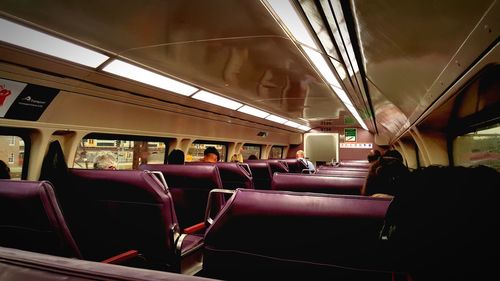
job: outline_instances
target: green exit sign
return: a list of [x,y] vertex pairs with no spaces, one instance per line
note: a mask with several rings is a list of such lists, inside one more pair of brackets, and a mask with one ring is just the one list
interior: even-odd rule
[[345,140],[347,142],[356,142],[356,137],[357,133],[356,128],[344,128]]

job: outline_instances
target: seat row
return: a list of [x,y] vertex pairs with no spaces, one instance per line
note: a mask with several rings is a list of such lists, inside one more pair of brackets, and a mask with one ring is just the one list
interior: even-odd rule
[[128,171],[72,169],[64,185],[59,182],[55,189],[49,181],[16,181],[4,180],[0,181],[0,211],[5,215],[0,217],[0,245],[38,252],[95,261],[109,261],[109,258],[118,255],[118,259],[124,259],[123,253],[133,252],[140,259],[135,259],[134,266],[177,272],[192,272],[201,269],[201,251],[204,237],[183,232],[177,216],[172,193],[166,189],[154,174],[148,171]]

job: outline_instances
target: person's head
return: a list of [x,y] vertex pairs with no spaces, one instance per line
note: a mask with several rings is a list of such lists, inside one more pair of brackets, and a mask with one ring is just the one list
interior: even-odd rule
[[296,158],[304,158],[304,151],[302,150],[298,150],[296,153]]
[[381,154],[379,150],[373,149],[369,151],[367,158],[369,163],[372,163],[378,160],[381,156]]
[[171,151],[172,152],[168,155],[167,162],[169,164],[184,164],[185,161],[184,152],[178,149],[175,149]]
[[11,179],[10,173],[10,169],[6,163],[4,161],[0,160],[0,179]]
[[389,149],[391,150],[387,150],[382,156],[384,158],[394,158],[402,162],[403,162],[403,157],[398,151],[394,149]]
[[249,160],[258,160],[258,157],[255,155],[253,154],[249,156],[248,159]]
[[215,147],[211,146],[208,146],[204,151],[204,155],[203,162],[210,162],[214,163],[219,161],[219,153]]
[[239,159],[238,154],[233,154],[231,157],[230,161],[233,162],[240,162]]
[[99,155],[95,158],[94,165],[94,169],[107,170],[116,170],[117,168],[117,162],[115,156],[111,153],[105,153],[100,155]]

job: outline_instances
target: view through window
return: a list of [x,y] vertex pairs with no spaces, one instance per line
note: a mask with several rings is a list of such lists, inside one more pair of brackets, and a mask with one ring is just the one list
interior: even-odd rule
[[11,179],[21,179],[24,160],[25,150],[25,142],[21,137],[15,136],[0,135],[0,158],[8,167],[10,171],[10,175]]
[[454,164],[457,166],[462,166],[483,165],[488,166],[500,171],[500,123],[498,123],[493,126],[475,131],[465,135],[456,138],[453,145],[454,151],[453,150]]
[[73,167],[75,168],[94,169],[96,158],[101,155],[110,155],[116,160],[117,164],[116,169],[121,169],[125,170],[130,169],[136,169],[141,164],[163,164],[165,160],[165,150],[166,146],[164,142],[140,141],[109,139],[93,139],[82,139],[77,150]]

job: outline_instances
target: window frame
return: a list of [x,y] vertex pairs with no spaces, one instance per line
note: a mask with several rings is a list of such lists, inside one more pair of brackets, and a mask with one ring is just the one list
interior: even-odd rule
[[26,180],[28,176],[28,172],[30,156],[31,148],[31,136],[30,138],[31,131],[30,129],[18,128],[17,128],[0,127],[0,135],[3,136],[14,136],[18,137],[22,139],[24,143],[24,152],[22,169],[21,176],[21,180]]
[[[213,144],[218,145],[223,145],[225,148],[226,153],[225,154],[225,159],[219,159],[219,162],[227,162],[228,156],[228,142],[219,141],[203,140],[196,140],[190,145],[195,144],[202,144],[209,145]],[[189,148],[188,146],[188,152],[186,152],[186,156],[189,151],[190,146]]]
[[284,159],[283,156],[284,156],[283,153],[284,155],[285,146],[273,145],[271,148],[270,152],[272,155],[272,149],[276,147],[279,148],[281,148],[281,158],[272,158],[275,159]]
[[259,147],[259,151],[258,155],[255,155],[259,158],[257,159],[262,159],[262,146],[261,144],[249,143],[244,143],[242,146],[242,150],[243,148],[243,147],[248,146]]
[[[173,138],[165,137],[145,136],[131,135],[121,134],[117,134],[99,133],[93,132],[87,134],[80,139],[80,141],[87,139],[94,139],[108,141],[127,141],[158,142],[163,142],[165,146],[165,154],[163,158],[163,164],[166,164],[167,161],[170,144],[171,141],[176,140]],[[74,167],[74,162],[73,165]]]

